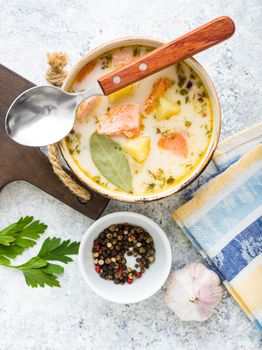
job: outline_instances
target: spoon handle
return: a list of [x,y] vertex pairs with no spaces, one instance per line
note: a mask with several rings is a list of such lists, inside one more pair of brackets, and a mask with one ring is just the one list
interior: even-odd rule
[[227,39],[232,36],[235,30],[235,25],[231,18],[225,16],[221,16],[172,41],[156,49],[140,58],[125,66],[99,78],[98,81],[105,95],[108,95],[126,86],[138,81],[171,65],[207,49]]

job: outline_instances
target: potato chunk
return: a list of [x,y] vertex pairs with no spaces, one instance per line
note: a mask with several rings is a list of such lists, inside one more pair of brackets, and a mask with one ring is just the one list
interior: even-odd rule
[[159,99],[159,104],[157,108],[157,112],[156,117],[158,121],[171,118],[174,115],[176,115],[180,113],[181,111],[181,106],[176,102],[174,102],[171,100],[163,97]]
[[128,86],[127,86],[109,95],[108,98],[109,103],[115,103],[125,98],[133,96],[134,94],[135,85],[133,84]]
[[125,152],[129,154],[134,160],[140,163],[143,163],[147,158],[149,154],[150,150],[150,137],[148,136],[142,135],[134,139],[128,141],[122,144],[121,146]]

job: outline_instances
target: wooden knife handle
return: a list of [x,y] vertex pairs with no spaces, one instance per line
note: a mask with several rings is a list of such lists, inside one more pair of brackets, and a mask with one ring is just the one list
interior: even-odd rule
[[232,36],[235,30],[235,25],[231,18],[225,16],[221,16],[203,25],[171,42],[161,46],[158,48],[129,64],[106,75],[101,77],[98,81],[105,95],[108,95],[122,88],[157,72],[177,62],[192,56],[227,39]]

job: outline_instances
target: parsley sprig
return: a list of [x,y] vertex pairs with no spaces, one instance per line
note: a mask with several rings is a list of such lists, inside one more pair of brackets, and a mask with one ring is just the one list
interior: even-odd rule
[[41,234],[45,232],[47,226],[39,221],[34,219],[32,216],[21,217],[17,222],[10,225],[1,231],[0,232],[0,264],[6,265],[10,264],[10,259],[13,259],[24,252],[27,248],[32,247],[36,244],[36,240],[40,237]]
[[23,253],[24,250],[35,245],[36,241],[45,230],[48,227],[38,221],[34,221],[34,217],[26,217],[20,219],[18,222],[9,226],[0,232],[0,265],[19,270],[24,274],[27,285],[33,288],[40,287],[47,285],[51,287],[60,287],[60,284],[57,278],[57,276],[64,272],[64,268],[60,265],[49,262],[52,261],[58,261],[66,264],[72,261],[71,255],[77,254],[79,249],[79,242],[70,242],[70,240],[63,241],[59,238],[54,237],[48,238],[44,241],[38,254],[23,264],[18,266],[10,265],[10,259],[14,258]]

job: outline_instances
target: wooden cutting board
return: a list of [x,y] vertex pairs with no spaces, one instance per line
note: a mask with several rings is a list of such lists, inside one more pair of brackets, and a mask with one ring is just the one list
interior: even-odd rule
[[91,196],[91,200],[85,204],[80,202],[78,198],[67,189],[54,173],[51,165],[48,159],[38,148],[34,148],[22,146],[16,143],[9,138],[5,131],[4,121],[7,110],[14,99],[25,90],[35,85],[2,65],[0,65],[0,190],[7,184],[13,181],[20,180],[28,182],[56,198],[62,202],[92,219],[98,219],[107,205],[109,200],[90,190]]

